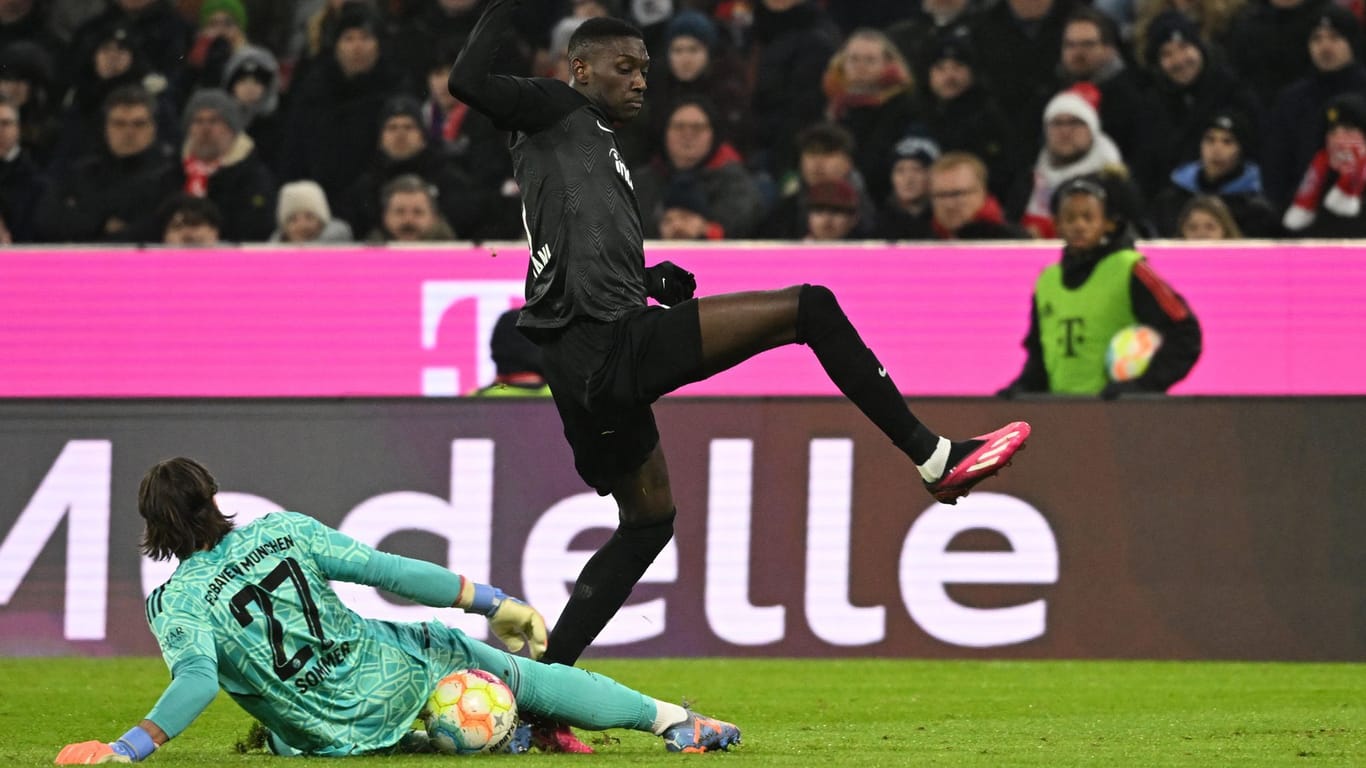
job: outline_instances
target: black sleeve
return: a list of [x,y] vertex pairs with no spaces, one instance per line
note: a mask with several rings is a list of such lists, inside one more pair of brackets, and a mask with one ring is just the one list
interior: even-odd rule
[[1202,349],[1202,333],[1197,319],[1184,299],[1152,270],[1145,259],[1135,266],[1130,282],[1130,295],[1135,316],[1139,322],[1154,328],[1162,335],[1162,341],[1144,373],[1135,383],[1144,391],[1163,392],[1188,375],[1200,356]]
[[549,78],[530,78],[492,74],[491,69],[502,42],[510,27],[517,0],[492,0],[485,9],[462,49],[449,75],[448,88],[452,95],[488,116],[500,130],[534,132],[550,125],[569,112],[584,105],[587,100],[566,83]]
[[1011,384],[1007,386],[1005,392],[1047,392],[1049,388],[1048,376],[1044,363],[1042,346],[1040,340],[1037,303],[1031,299],[1030,326],[1022,345],[1026,351],[1027,357],[1022,371]]

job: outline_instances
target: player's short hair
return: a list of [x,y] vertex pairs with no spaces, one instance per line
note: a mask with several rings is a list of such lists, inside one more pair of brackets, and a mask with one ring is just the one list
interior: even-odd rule
[[588,51],[592,46],[609,39],[628,38],[644,40],[644,35],[638,27],[626,21],[610,17],[595,17],[586,20],[575,29],[568,42],[567,51],[570,60],[577,58],[581,59],[588,55]]
[[179,457],[157,463],[143,476],[138,493],[138,512],[146,523],[140,551],[155,560],[168,560],[173,556],[183,560],[197,551],[216,545],[234,526],[232,519],[219,510],[214,497],[218,490],[217,482],[205,467],[192,459]]

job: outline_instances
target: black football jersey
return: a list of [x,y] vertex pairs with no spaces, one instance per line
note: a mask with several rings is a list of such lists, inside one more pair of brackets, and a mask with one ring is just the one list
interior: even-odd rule
[[608,322],[646,304],[642,225],[629,170],[624,163],[611,122],[596,105],[565,82],[547,78],[524,78],[488,72],[515,5],[512,0],[493,0],[484,12],[452,70],[449,85],[453,94],[490,117],[500,129],[509,131],[515,179],[519,184],[530,254],[526,283],[526,303],[518,325],[536,328],[559,328],[580,316]]

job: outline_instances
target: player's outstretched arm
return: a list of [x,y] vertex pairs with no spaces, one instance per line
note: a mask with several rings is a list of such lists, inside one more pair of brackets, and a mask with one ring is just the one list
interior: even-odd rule
[[456,60],[448,77],[448,89],[452,95],[489,117],[499,129],[510,131],[536,131],[556,123],[567,113],[588,103],[585,97],[579,94],[565,82],[545,77],[522,77],[493,73],[492,69],[500,45],[512,25],[512,16],[518,5],[517,0],[493,0],[485,8]]
[[440,565],[377,550],[303,515],[296,515],[295,519],[305,532],[300,535],[313,543],[312,556],[326,578],[374,586],[431,607],[456,607],[488,617],[492,630],[514,654],[528,645],[533,658],[539,658],[546,649],[546,632],[544,620],[534,608],[494,587],[477,583]]
[[139,724],[111,743],[90,741],[67,745],[59,753],[55,761],[59,765],[139,762],[147,758],[159,747],[183,731],[212,703],[218,691],[216,659],[193,652],[176,659],[171,667],[172,680],[152,710]]
[[547,633],[544,619],[535,608],[516,598],[508,596],[499,589],[488,585],[478,584],[466,579],[462,585],[461,592],[453,606],[467,611],[481,614],[488,617],[491,629],[511,652],[516,653],[529,644],[529,651],[532,658],[539,659],[545,652],[547,645]]
[[151,755],[161,745],[170,739],[161,728],[149,720],[144,719],[140,724],[131,729],[116,741],[111,743],[91,741],[70,744],[62,748],[55,760],[56,765],[78,765],[116,763],[130,763],[140,761]]

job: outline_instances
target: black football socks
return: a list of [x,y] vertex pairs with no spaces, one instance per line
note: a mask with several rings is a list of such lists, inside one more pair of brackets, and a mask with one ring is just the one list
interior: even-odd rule
[[548,649],[541,661],[572,665],[626,601],[638,581],[672,537],[674,514],[666,520],[637,526],[620,525],[610,539],[589,560],[579,576],[569,600],[549,636]]
[[796,341],[810,347],[832,382],[852,402],[904,452],[918,465],[929,461],[938,444],[939,437],[923,425],[910,411],[902,395],[885,369],[866,345],[839,305],[833,293],[825,286],[802,285],[799,296]]

